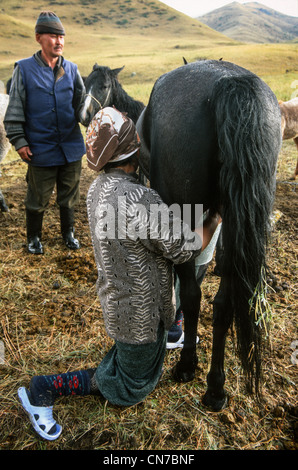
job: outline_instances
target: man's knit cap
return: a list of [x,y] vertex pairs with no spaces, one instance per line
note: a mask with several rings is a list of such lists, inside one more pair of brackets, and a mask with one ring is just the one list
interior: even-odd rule
[[52,34],[65,35],[65,31],[63,26],[60,20],[56,14],[50,11],[42,11],[39,16],[36,23],[35,29],[35,33],[44,34],[49,33],[47,34]]

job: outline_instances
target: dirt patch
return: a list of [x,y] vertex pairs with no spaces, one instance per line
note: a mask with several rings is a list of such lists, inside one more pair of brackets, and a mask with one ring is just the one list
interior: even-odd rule
[[275,208],[282,214],[273,231],[269,252],[269,264],[271,273],[269,298],[273,313],[269,347],[264,356],[264,402],[261,406],[245,392],[241,368],[235,354],[232,337],[228,341],[226,354],[227,388],[229,395],[229,407],[218,414],[211,413],[202,406],[201,398],[206,386],[206,375],[210,365],[212,333],[212,301],[220,280],[213,273],[213,265],[209,268],[203,291],[202,311],[199,329],[200,342],[198,347],[199,363],[196,379],[190,384],[176,384],[171,378],[171,368],[178,359],[179,351],[171,351],[167,354],[163,378],[154,392],[141,404],[125,410],[100,402],[93,397],[77,400],[61,400],[54,409],[64,429],[63,436],[53,443],[41,442],[32,429],[16,398],[17,387],[27,384],[33,374],[58,372],[96,366],[112,344],[104,329],[99,302],[95,292],[96,271],[90,237],[85,202],[86,192],[95,175],[84,164],[81,188],[81,201],[77,211],[76,233],[83,247],[77,252],[67,251],[61,239],[58,211],[54,195],[45,216],[43,239],[45,254],[41,256],[31,256],[26,253],[25,232],[24,198],[26,190],[25,167],[20,161],[2,165],[1,187],[10,208],[10,213],[0,213],[1,236],[0,245],[1,272],[0,305],[0,340],[4,343],[5,361],[0,367],[1,418],[0,449],[150,449],[183,449],[187,450],[204,449],[297,449],[297,368],[294,341],[298,340],[297,325],[297,184],[278,178]]

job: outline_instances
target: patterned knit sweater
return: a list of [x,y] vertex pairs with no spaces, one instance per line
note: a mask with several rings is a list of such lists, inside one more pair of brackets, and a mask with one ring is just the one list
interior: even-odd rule
[[[175,314],[172,303],[173,287],[173,263],[182,263],[191,259],[201,252],[201,238],[170,211],[155,191],[139,184],[134,174],[128,174],[118,168],[99,175],[89,188],[87,199],[87,208],[95,259],[98,272],[97,289],[107,332],[114,339],[129,344],[142,344],[156,341],[158,325],[162,321],[166,330],[170,328],[174,320]],[[162,208],[166,228],[163,230],[162,222],[155,216],[157,208]],[[180,237],[177,237],[177,226],[180,226]],[[193,240],[191,251],[187,241]]]

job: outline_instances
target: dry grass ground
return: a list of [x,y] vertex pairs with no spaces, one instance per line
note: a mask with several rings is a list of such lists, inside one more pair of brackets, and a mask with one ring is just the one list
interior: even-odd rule
[[[296,163],[296,151],[293,142],[285,142],[279,162],[276,207],[283,215],[275,225],[269,252],[269,264],[272,276],[269,298],[272,309],[270,344],[264,356],[264,402],[261,407],[246,392],[239,363],[235,355],[232,338],[228,340],[226,357],[227,389],[230,397],[229,407],[216,415],[201,405],[211,356],[212,324],[212,301],[219,282],[211,265],[204,283],[201,319],[198,332],[200,339],[198,348],[199,364],[195,380],[187,384],[175,384],[170,371],[180,355],[178,350],[167,352],[162,380],[154,392],[142,403],[128,409],[114,407],[93,397],[59,400],[55,407],[55,416],[63,426],[63,435],[53,443],[38,439],[17,400],[17,390],[20,385],[27,385],[33,374],[43,374],[96,366],[112,344],[105,332],[95,288],[96,272],[90,238],[85,204],[86,192],[95,175],[84,165],[81,188],[81,200],[77,213],[77,233],[83,248],[75,253],[66,250],[61,240],[55,194],[45,216],[43,237],[45,256],[33,257],[26,254],[25,237],[24,197],[26,191],[25,166],[12,151],[1,166],[0,184],[10,208],[10,213],[0,213],[1,238],[0,243],[0,340],[4,343],[5,361],[0,366],[0,450],[76,450],[80,449],[119,450],[197,450],[254,450],[297,449],[297,365],[293,364],[291,344],[298,339],[297,322],[297,184],[289,181]],[[129,11],[130,27],[115,25],[117,14],[116,2],[100,2],[100,14],[107,14],[108,20],[97,16],[89,26],[85,22],[94,12],[91,0],[71,2],[51,2],[53,9],[67,26],[65,57],[77,63],[82,74],[87,75],[95,62],[112,67],[126,66],[119,79],[130,95],[146,103],[153,84],[158,76],[182,64],[183,55],[190,62],[200,58],[225,59],[248,68],[266,80],[279,99],[289,99],[298,87],[294,88],[297,77],[297,43],[263,46],[238,44],[189,22],[180,16],[174,20],[172,14],[156,14],[156,2],[124,1],[124,6],[144,8],[140,30],[140,15]],[[18,0],[0,1],[0,79],[4,82],[10,77],[15,60],[31,55],[37,49],[32,30],[41,5],[37,0],[26,1],[25,10]],[[156,24],[150,31],[146,26]],[[111,8],[116,9],[111,17]]]
[[84,164],[81,201],[77,214],[77,232],[82,244],[81,250],[74,253],[65,249],[59,233],[58,211],[53,197],[45,218],[43,241],[45,249],[45,256],[37,257],[27,255],[25,247],[25,226],[23,201],[25,193],[25,167],[13,152],[2,166],[1,186],[10,207],[10,213],[0,213],[1,235],[0,246],[1,274],[0,297],[0,336],[5,348],[5,361],[0,366],[0,449],[5,450],[76,450],[80,449],[117,450],[254,450],[297,449],[297,365],[293,365],[291,344],[298,339],[297,326],[297,185],[288,179],[297,160],[293,142],[285,142],[279,162],[276,207],[283,214],[274,229],[269,254],[269,265],[273,275],[269,296],[272,312],[270,344],[264,356],[264,403],[260,406],[246,392],[239,363],[235,355],[232,338],[228,340],[226,356],[227,388],[230,397],[228,408],[219,413],[212,413],[201,405],[201,398],[205,390],[206,376],[210,363],[212,332],[212,302],[219,280],[214,274],[212,265],[204,282],[201,320],[198,331],[200,338],[198,349],[199,363],[195,381],[185,384],[176,384],[171,378],[171,369],[179,357],[179,351],[175,350],[167,352],[162,380],[152,394],[142,403],[127,409],[112,406],[94,397],[58,400],[55,406],[55,416],[63,426],[63,435],[53,443],[44,441],[35,434],[17,399],[17,390],[20,385],[27,385],[32,374],[43,374],[96,366],[113,343],[106,335],[95,290],[96,273],[88,227],[85,203],[86,192],[95,175]]

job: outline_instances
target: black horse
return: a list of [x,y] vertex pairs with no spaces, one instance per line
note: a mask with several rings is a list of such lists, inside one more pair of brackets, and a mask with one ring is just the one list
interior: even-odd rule
[[[276,163],[281,146],[281,122],[279,106],[274,94],[262,80],[249,71],[228,62],[210,60],[187,64],[160,77],[154,85],[148,104],[137,122],[137,127],[142,143],[140,164],[151,185],[167,204],[203,204],[205,210],[220,212],[223,221],[222,226],[223,255],[221,259],[221,283],[213,303],[213,342],[211,367],[207,379],[207,389],[202,402],[216,411],[222,409],[226,403],[224,360],[225,338],[233,324],[237,333],[237,347],[250,391],[260,398],[262,333],[259,323],[263,316],[254,307],[266,267],[266,250],[270,228],[270,216],[274,199]],[[174,370],[175,379],[179,381],[193,380],[197,363],[196,338],[201,296],[194,271],[194,261],[175,266],[180,281],[181,307],[184,313],[185,340],[180,360]]]
[[95,64],[92,71],[84,81],[85,82],[86,94],[84,106],[82,113],[82,123],[87,126],[92,118],[101,108],[109,106],[115,106],[120,112],[126,112],[135,124],[145,106],[141,101],[135,100],[127,94],[127,93],[122,87],[118,80],[118,74],[122,71],[124,67],[112,69],[106,66],[100,66]]

